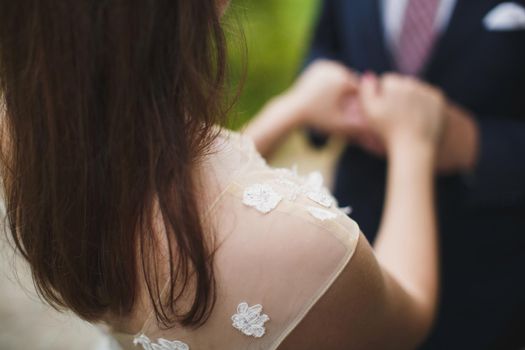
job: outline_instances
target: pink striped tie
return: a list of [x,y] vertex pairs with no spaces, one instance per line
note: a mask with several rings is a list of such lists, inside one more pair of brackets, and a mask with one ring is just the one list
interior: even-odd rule
[[435,22],[440,2],[440,0],[409,0],[404,17],[401,34],[396,49],[395,56],[399,71],[404,74],[411,75],[417,75],[424,66],[428,59],[436,39]]

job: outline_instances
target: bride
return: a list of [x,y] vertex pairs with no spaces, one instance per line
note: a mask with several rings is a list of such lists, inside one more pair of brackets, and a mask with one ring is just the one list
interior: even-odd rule
[[391,75],[379,78],[367,73],[359,84],[359,99],[369,124],[382,137],[388,157],[388,188],[379,239],[373,251],[355,223],[340,209],[316,173],[303,178],[291,170],[270,168],[256,150],[266,151],[275,138],[301,124],[321,123],[341,111],[336,99],[349,88],[343,69],[330,61],[314,65],[290,91],[273,101],[242,136],[218,127],[226,114],[222,96],[225,67],[225,43],[219,20],[226,1],[207,0],[147,1],[37,0],[33,1],[0,1],[0,78],[5,114],[2,124],[2,177],[10,232],[17,248],[29,263],[38,292],[44,300],[60,310],[70,310],[91,323],[107,325],[124,350],[140,346],[146,350],[223,349],[407,349],[416,347],[431,327],[437,300],[437,253],[432,170],[443,119],[431,112],[444,103],[440,93],[415,81]]

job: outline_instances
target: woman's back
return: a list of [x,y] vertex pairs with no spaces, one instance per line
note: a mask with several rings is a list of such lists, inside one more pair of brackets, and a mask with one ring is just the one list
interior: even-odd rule
[[[166,349],[179,349],[176,345],[178,341],[192,349],[275,349],[297,325],[335,280],[350,260],[356,247],[359,235],[359,227],[337,208],[337,203],[322,186],[322,177],[316,172],[303,179],[289,169],[270,169],[248,140],[237,134],[223,132],[216,142],[217,149],[207,157],[200,169],[203,179],[201,184],[203,219],[213,238],[215,249],[214,262],[217,287],[217,300],[208,320],[199,328],[186,328],[178,326],[165,330],[158,326],[154,316],[149,317],[134,341],[149,350],[156,343]],[[132,348],[131,338],[118,335],[124,349]]]

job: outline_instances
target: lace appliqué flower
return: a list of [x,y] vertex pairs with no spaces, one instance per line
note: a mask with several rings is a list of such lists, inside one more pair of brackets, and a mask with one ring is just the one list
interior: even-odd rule
[[337,218],[337,214],[328,210],[322,209],[323,208],[311,207],[307,207],[308,212],[314,217],[322,221],[329,220],[331,220]]
[[282,199],[282,196],[275,192],[270,185],[262,184],[255,184],[245,189],[243,197],[243,203],[246,205],[254,208],[260,212],[266,214],[275,209]]
[[305,194],[307,198],[320,205],[327,208],[331,208],[335,201],[334,199],[323,186],[324,182],[323,175],[319,172],[311,172],[306,178],[303,187],[305,190]]
[[146,335],[142,334],[135,337],[132,343],[136,346],[140,344],[144,350],[190,350],[188,345],[180,341],[171,341],[161,338],[157,340],[157,343],[152,342]]
[[264,324],[271,319],[265,314],[261,314],[262,310],[262,306],[259,304],[249,307],[246,302],[243,302],[238,305],[237,309],[237,313],[232,316],[232,326],[247,336],[252,336],[256,338],[262,337],[265,333],[265,329]]
[[319,189],[323,187],[324,181],[323,175],[318,171],[315,171],[308,174],[305,179],[305,185],[310,188]]
[[340,208],[339,208],[341,211],[347,215],[348,215],[352,214],[353,210],[352,207],[348,206]]
[[[297,172],[297,167],[290,169],[283,168],[274,170],[277,177],[264,184],[256,184],[249,187],[244,191],[243,202],[244,204],[254,208],[261,212],[266,214],[275,209],[283,198],[293,202],[297,200],[299,196],[303,196],[322,207],[307,206],[306,208],[311,215],[316,218],[323,221],[337,218],[337,213],[323,209],[329,209],[336,205],[337,207],[337,202],[324,186],[324,180],[321,172],[313,172],[304,177],[300,177]],[[346,214],[350,214],[352,208],[340,208]],[[272,186],[279,188],[281,193],[277,193]]]
[[309,199],[320,205],[324,207],[329,208],[333,205],[333,200],[331,196],[322,189],[318,189],[320,190],[312,191],[308,192],[306,195]]
[[300,195],[303,195],[314,202],[324,207],[329,208],[334,204],[335,200],[323,186],[324,179],[320,172],[313,172],[305,177],[300,177],[297,173],[296,167],[290,169],[275,169],[278,176],[274,182],[284,187],[283,189],[286,198],[291,201],[295,201]]

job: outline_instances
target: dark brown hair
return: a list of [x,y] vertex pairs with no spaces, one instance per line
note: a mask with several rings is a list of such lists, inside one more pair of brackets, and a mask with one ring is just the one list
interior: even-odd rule
[[[58,309],[69,308],[85,320],[98,322],[107,314],[122,316],[129,315],[137,301],[139,284],[144,280],[158,320],[167,327],[177,322],[189,326],[198,326],[206,320],[215,301],[215,287],[211,257],[212,247],[198,211],[194,172],[199,161],[209,148],[216,134],[214,126],[225,114],[221,96],[225,72],[225,44],[215,0],[0,0],[0,81],[5,114],[2,118],[2,173],[9,227],[17,247],[30,264],[37,290],[44,299]],[[168,278],[163,277],[159,240],[168,256]],[[177,303],[190,290],[192,295],[190,306],[182,310]],[[154,213],[156,208],[161,215],[163,228],[155,230]],[[169,284],[163,299],[161,291],[166,280]]]

